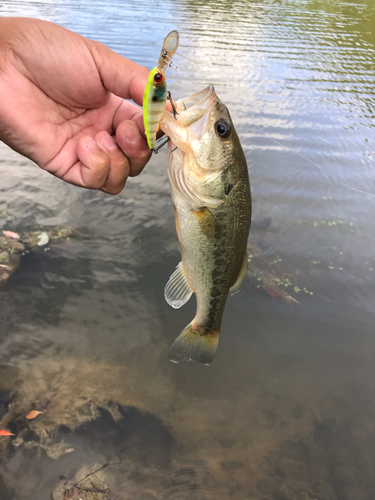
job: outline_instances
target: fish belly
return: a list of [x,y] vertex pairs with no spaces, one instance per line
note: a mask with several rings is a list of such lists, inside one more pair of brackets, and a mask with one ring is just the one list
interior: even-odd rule
[[232,201],[226,201],[217,208],[195,207],[188,203],[175,191],[172,195],[177,215],[178,232],[181,248],[182,264],[188,283],[196,295],[197,305],[197,312],[193,324],[204,332],[219,330],[222,316],[229,290],[236,280],[243,264],[244,254],[241,250],[235,230],[235,217],[236,213]]

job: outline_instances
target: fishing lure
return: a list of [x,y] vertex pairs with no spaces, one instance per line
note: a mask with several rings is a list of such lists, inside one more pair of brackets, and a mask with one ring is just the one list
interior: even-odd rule
[[159,128],[159,124],[166,105],[167,98],[170,98],[174,114],[176,113],[173,106],[173,102],[167,89],[165,74],[166,68],[172,64],[172,58],[176,52],[179,41],[179,33],[175,30],[170,32],[164,40],[162,48],[157,65],[150,73],[146,86],[143,101],[143,114],[145,130],[148,145],[150,149],[156,152],[156,135]]

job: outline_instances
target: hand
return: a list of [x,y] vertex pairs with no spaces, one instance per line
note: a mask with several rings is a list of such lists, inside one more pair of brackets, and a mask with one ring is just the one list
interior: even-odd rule
[[54,175],[74,185],[92,189],[98,189],[111,194],[118,194],[124,187],[128,176],[138,175],[151,156],[144,134],[142,110],[132,102],[122,100],[128,98],[141,105],[149,70],[121,56],[98,42],[89,40],[60,26],[44,21],[25,18],[0,18],[0,139],[14,149]]

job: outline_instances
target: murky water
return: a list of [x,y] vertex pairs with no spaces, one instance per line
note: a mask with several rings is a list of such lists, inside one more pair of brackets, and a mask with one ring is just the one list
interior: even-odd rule
[[[375,6],[372,0],[199,1],[129,2],[114,0],[67,2],[62,0],[6,1],[0,5],[0,14],[30,16],[50,20],[104,43],[125,56],[151,68],[157,60],[162,39],[172,29],[180,30],[180,52],[197,62],[175,58],[180,70],[169,70],[169,86],[176,98],[187,96],[213,82],[220,98],[228,105],[248,159],[255,215],[249,241],[249,275],[241,292],[228,300],[217,357],[211,366],[173,365],[166,358],[169,346],[194,313],[194,302],[175,312],[164,302],[163,287],[180,258],[166,172],[166,151],[154,156],[142,176],[131,180],[122,195],[113,197],[68,186],[37,167],[0,144],[0,228],[21,232],[60,226],[78,226],[75,237],[23,255],[20,266],[0,292],[0,419],[17,437],[1,439],[0,493],[3,500],[62,499],[67,486],[61,475],[74,483],[106,463],[113,463],[91,478],[93,485],[110,487],[109,494],[81,492],[82,498],[149,500],[162,499],[373,500],[375,488],[375,326],[374,198],[351,191],[290,150],[302,154],[347,185],[375,194]],[[46,410],[37,419],[28,421],[23,417],[33,408]],[[282,289],[298,303],[273,296]]]

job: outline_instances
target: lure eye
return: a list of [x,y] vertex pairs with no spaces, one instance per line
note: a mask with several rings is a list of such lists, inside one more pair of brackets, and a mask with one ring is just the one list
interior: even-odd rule
[[215,128],[217,135],[221,138],[228,138],[231,134],[231,124],[227,121],[223,119],[219,119],[215,124]]
[[157,83],[160,83],[161,82],[163,78],[162,74],[158,73],[156,73],[154,77],[154,81]]

